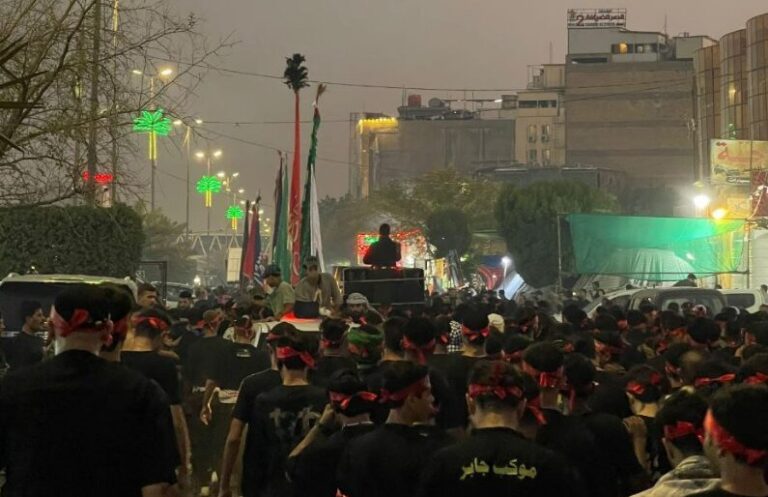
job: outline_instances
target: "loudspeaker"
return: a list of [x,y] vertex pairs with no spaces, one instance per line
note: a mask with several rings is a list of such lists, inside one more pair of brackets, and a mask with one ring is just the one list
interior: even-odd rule
[[396,305],[416,305],[425,303],[425,297],[424,270],[417,268],[395,268],[377,269],[361,267],[345,268],[342,273],[344,292],[346,296],[353,293],[360,293],[367,297],[370,303],[375,305],[385,303]]

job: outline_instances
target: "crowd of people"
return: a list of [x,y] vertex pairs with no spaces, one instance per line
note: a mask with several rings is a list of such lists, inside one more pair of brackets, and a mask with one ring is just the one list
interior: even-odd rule
[[[558,323],[548,302],[514,303],[491,291],[473,297],[454,291],[430,297],[424,306],[373,305],[358,292],[342,298],[336,283],[321,273],[314,259],[306,263],[307,278],[295,288],[282,280],[278,267],[266,268],[266,292],[257,291],[226,300],[184,293],[176,310],[164,311],[152,286],[140,285],[136,306],[128,294],[113,286],[73,286],[56,297],[50,319],[55,355],[46,358],[44,341],[32,337],[45,320],[39,304],[24,302],[25,328],[10,348],[12,368],[0,384],[0,467],[7,472],[2,497],[57,495],[106,496],[216,495],[349,497],[519,495],[523,496],[768,497],[768,315],[729,308],[714,317],[699,307],[660,309],[649,303],[628,312],[607,302],[588,317],[577,305],[566,306]],[[294,325],[296,313],[324,313],[319,333],[301,331]]]

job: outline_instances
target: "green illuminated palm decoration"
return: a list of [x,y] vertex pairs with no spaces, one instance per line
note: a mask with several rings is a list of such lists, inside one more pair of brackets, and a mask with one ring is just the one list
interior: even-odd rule
[[231,221],[232,229],[236,231],[239,219],[243,219],[245,217],[245,213],[243,209],[238,205],[230,205],[226,212],[226,217]]
[[163,108],[155,111],[141,111],[141,115],[134,119],[133,131],[139,133],[147,133],[149,138],[149,157],[152,161],[157,159],[157,135],[163,136],[167,136],[170,132],[172,128],[172,123],[170,118],[164,116]]
[[196,185],[197,192],[203,194],[205,197],[205,207],[212,207],[212,194],[221,192],[222,186],[221,180],[214,176],[202,176]]

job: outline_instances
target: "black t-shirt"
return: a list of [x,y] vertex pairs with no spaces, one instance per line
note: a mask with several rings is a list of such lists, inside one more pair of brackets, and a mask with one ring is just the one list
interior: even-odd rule
[[155,352],[151,351],[123,351],[121,354],[121,363],[127,367],[140,373],[146,377],[157,382],[166,394],[171,405],[177,405],[181,404],[181,394],[178,374],[175,361],[167,356],[162,356]]
[[643,472],[635,456],[631,439],[620,418],[606,414],[589,414],[578,416],[564,416],[556,411],[543,409],[548,423],[539,428],[536,439],[538,443],[565,456],[578,471],[584,484],[590,491],[590,496],[599,497],[613,497],[627,494],[623,489],[630,488],[630,478]]
[[470,373],[475,364],[481,360],[487,360],[487,358],[470,357],[459,354],[450,355],[451,358],[449,362],[446,378],[451,387],[454,398],[462,400],[457,404],[463,424],[466,425],[468,421],[468,409],[465,400],[465,396],[467,389],[467,380]]
[[649,457],[651,465],[651,476],[654,482],[672,469],[662,442],[663,432],[661,428],[654,418],[643,416],[638,416],[645,422],[647,434],[646,445],[646,451]]
[[254,345],[229,342],[221,351],[222,355],[215,360],[213,375],[210,379],[214,380],[221,389],[228,390],[237,390],[240,386],[243,380],[250,375],[270,368],[270,359],[268,353],[262,351],[258,351]]
[[628,399],[625,392],[625,382],[624,375],[603,371],[597,371],[596,378],[597,385],[593,394],[588,400],[588,404],[591,410],[595,412],[599,412],[613,415],[623,419],[632,415]]
[[245,423],[249,422],[257,397],[262,393],[270,391],[281,384],[281,377],[278,371],[271,369],[266,370],[247,376],[240,385],[236,404],[232,413],[233,418],[237,419]]
[[445,377],[447,377],[449,367],[452,361],[455,354],[433,354],[427,357],[427,363],[429,367],[437,371]]
[[243,474],[242,489],[245,497],[255,496],[258,490],[262,496],[278,496],[291,495],[292,489],[285,476],[286,463],[288,454],[300,442],[319,419],[328,401],[325,390],[311,385],[299,386],[288,386],[280,385],[258,396],[248,421],[249,426],[243,460]]
[[11,339],[9,349],[6,358],[9,366],[9,370],[12,371],[39,363],[43,360],[44,341],[39,337],[22,331],[15,337]]
[[318,441],[306,448],[299,456],[289,459],[288,464],[288,472],[294,485],[295,495],[305,497],[334,497],[339,486],[336,473],[339,462],[345,449],[351,441],[374,430],[376,426],[370,423],[348,426],[335,433],[327,439]]
[[184,374],[185,378],[194,386],[203,387],[207,379],[213,379],[221,376],[220,369],[223,366],[225,361],[229,359],[228,350],[232,343],[218,336],[204,337],[191,344],[189,348],[187,362],[185,365]]
[[168,400],[156,383],[121,365],[108,362],[88,352],[74,350],[63,352],[48,361],[7,375],[0,385],[0,468],[5,467],[7,480],[3,489],[3,496],[49,497],[55,495],[76,495],[86,497],[139,497],[142,487],[159,483],[174,483],[178,457]]
[[394,266],[401,258],[401,251],[400,244],[387,237],[381,236],[378,241],[371,244],[366,252],[364,256],[364,263],[369,265],[386,267],[387,266]]
[[184,368],[186,369],[189,358],[189,351],[192,345],[202,339],[199,335],[192,331],[186,331],[180,338],[178,343],[174,350],[176,352],[180,359]]
[[605,484],[613,482],[617,487],[619,496],[637,493],[646,487],[637,488],[633,485],[650,483],[645,476],[645,472],[636,457],[631,436],[627,430],[621,418],[613,415],[601,413],[588,413],[580,416],[593,436],[600,452],[603,470],[610,474],[602,480]]
[[[439,410],[435,418],[436,425],[445,430],[466,426],[464,411],[460,403],[464,405],[464,395],[459,399],[455,396],[450,385],[444,376],[436,370],[430,368],[429,375],[432,393]],[[370,391],[380,393],[383,384],[382,369],[397,361],[381,361],[376,368],[364,377]],[[386,421],[390,410],[384,406],[377,406],[371,416],[375,423],[382,424]]]
[[341,492],[348,497],[407,497],[415,495],[422,470],[432,454],[449,443],[451,439],[440,430],[424,427],[412,427],[396,424],[384,424],[373,431],[350,442],[339,463],[337,475]]
[[345,369],[349,369],[353,371],[357,371],[357,363],[351,357],[335,356],[323,356],[317,361],[316,366],[311,372],[311,383],[317,386],[325,388],[332,374],[337,371]]
[[507,428],[475,429],[469,438],[434,454],[423,474],[420,495],[424,497],[526,496],[547,497],[585,496],[583,489],[570,466],[562,457],[551,451],[525,439],[519,433]]

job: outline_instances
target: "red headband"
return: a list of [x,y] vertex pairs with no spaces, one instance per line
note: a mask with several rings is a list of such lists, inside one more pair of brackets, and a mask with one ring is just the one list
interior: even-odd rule
[[737,440],[724,428],[717,422],[711,410],[709,410],[704,421],[704,426],[707,432],[721,451],[743,458],[748,465],[755,466],[762,464],[768,457],[768,451],[755,449],[747,447]]
[[547,421],[541,408],[540,403],[540,397],[538,396],[534,399],[528,400],[526,408],[531,412],[534,417],[536,421],[538,426],[543,426],[547,424]]
[[736,375],[733,373],[728,373],[716,378],[700,378],[696,379],[694,383],[694,387],[699,388],[697,387],[706,386],[715,383],[730,383],[736,380]]
[[277,359],[282,360],[294,357],[299,357],[304,364],[308,367],[312,369],[315,367],[315,362],[313,357],[308,351],[304,351],[300,352],[293,348],[289,346],[285,346],[281,347],[277,347],[276,354]]
[[470,384],[468,387],[468,394],[471,398],[475,398],[481,395],[489,393],[497,397],[501,400],[503,400],[509,396],[519,399],[523,397],[523,393],[521,389],[515,386],[490,385]]
[[462,334],[467,338],[469,342],[473,342],[477,340],[481,337],[486,338],[490,335],[490,330],[487,326],[479,330],[472,330],[466,326],[462,325]]
[[443,345],[448,345],[450,342],[450,334],[442,334],[438,336],[438,338],[439,342]]
[[427,343],[421,346],[413,342],[406,337],[401,340],[401,345],[404,350],[409,350],[413,352],[417,355],[418,361],[420,365],[426,364],[427,355],[432,353],[435,349],[436,343],[435,339],[433,339]]
[[702,444],[703,443],[704,437],[704,432],[703,427],[696,427],[693,423],[685,421],[677,421],[676,425],[664,425],[664,438],[670,441],[694,434]]
[[766,383],[768,383],[768,375],[761,372],[756,372],[755,374],[744,378],[743,382],[744,384],[755,385]]
[[680,371],[679,369],[674,367],[671,363],[667,362],[665,364],[665,371],[668,376],[670,376],[679,377]]
[[153,328],[157,329],[163,332],[167,331],[169,328],[168,324],[163,320],[156,317],[137,317],[132,319],[132,324],[135,326],[145,322],[149,324]]
[[563,382],[563,367],[558,368],[555,372],[542,372],[537,370],[528,363],[523,360],[523,371],[537,380],[539,387],[548,389],[559,388]]
[[379,398],[379,402],[383,403],[392,402],[399,402],[404,400],[411,395],[419,395],[429,389],[427,384],[428,376],[425,376],[412,384],[398,391],[391,392],[386,389],[382,388]]
[[65,320],[54,308],[51,316],[54,329],[58,332],[60,336],[65,337],[76,331],[92,331],[99,332],[109,328],[112,323],[109,319],[88,324],[91,318],[90,314],[87,310],[78,308],[74,310],[72,315],[69,320]]
[[346,410],[353,398],[360,398],[367,402],[375,402],[379,397],[374,393],[366,391],[361,391],[351,395],[338,392],[329,391],[329,398],[332,403],[338,404],[341,410]]

